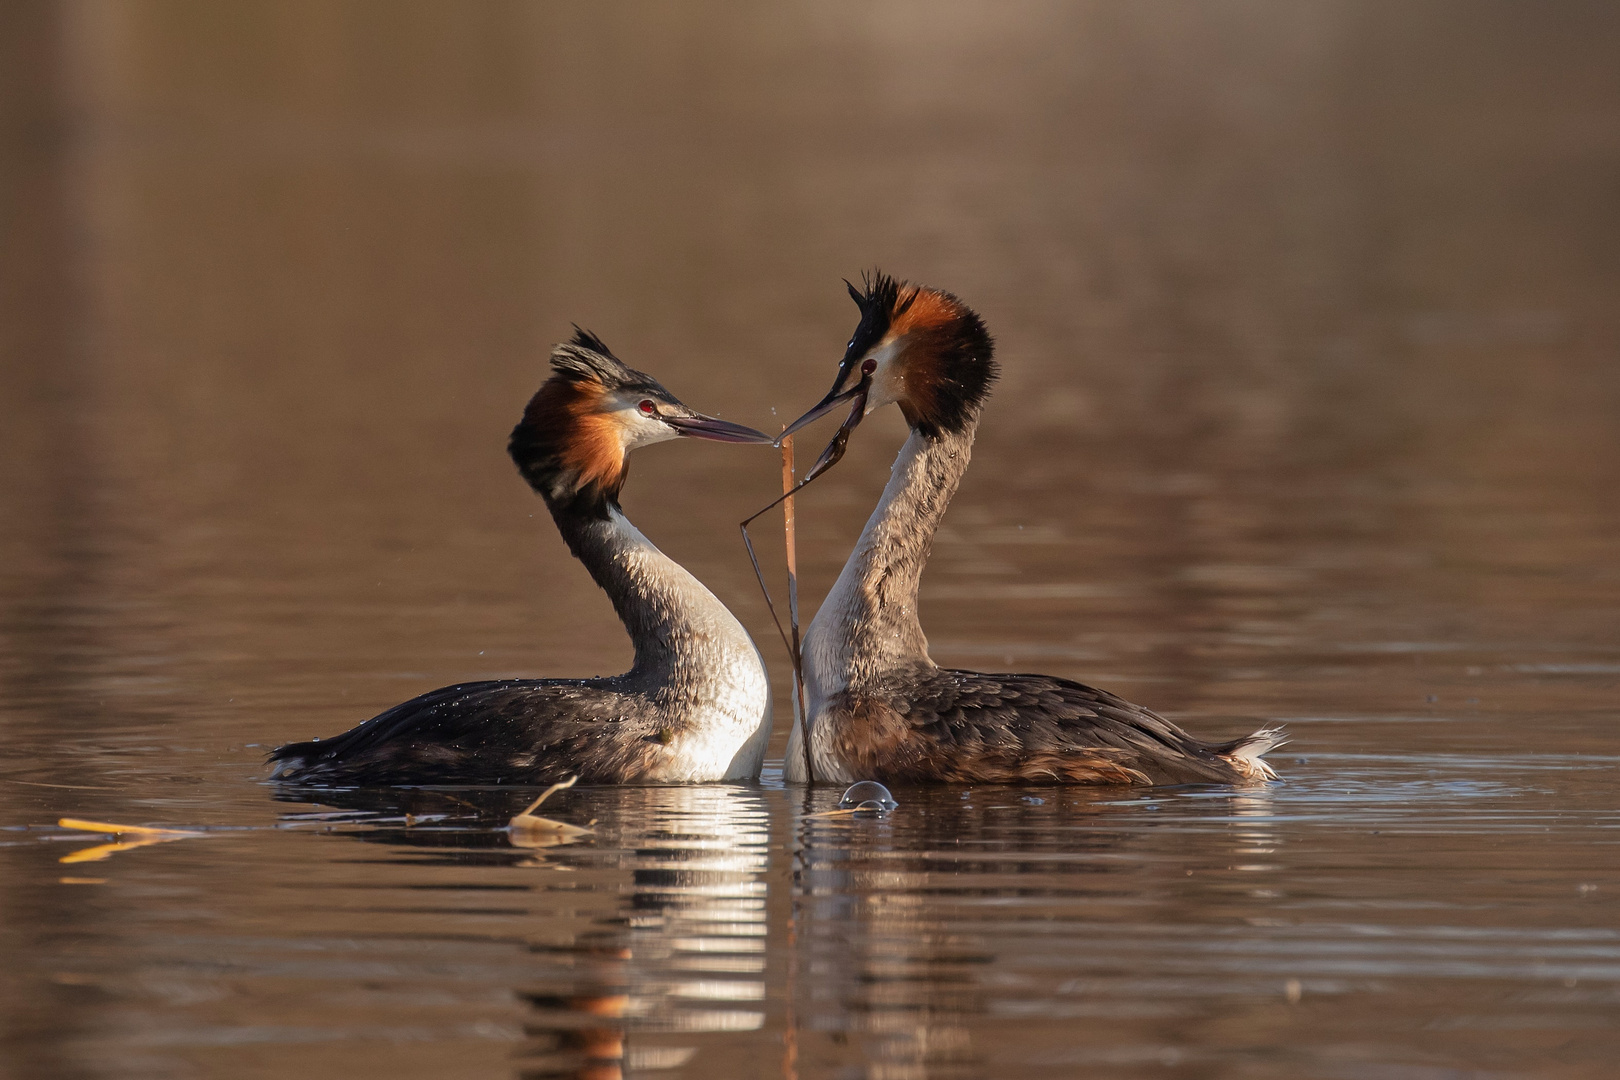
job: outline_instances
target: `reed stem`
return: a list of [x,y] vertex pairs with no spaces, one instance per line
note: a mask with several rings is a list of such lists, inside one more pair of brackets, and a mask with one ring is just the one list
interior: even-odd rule
[[790,635],[789,649],[792,668],[794,719],[798,726],[803,753],[807,783],[814,783],[805,700],[798,607],[796,545],[795,486],[794,452],[792,435],[782,439],[782,476],[784,496],[783,501],[786,563],[788,579],[788,600]]

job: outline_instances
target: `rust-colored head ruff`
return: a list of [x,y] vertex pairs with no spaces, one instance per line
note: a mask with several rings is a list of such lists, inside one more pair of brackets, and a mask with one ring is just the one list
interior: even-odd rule
[[613,413],[614,406],[626,398],[641,394],[661,403],[675,401],[655,379],[618,361],[600,339],[578,327],[572,340],[556,346],[550,358],[554,374],[535,393],[510,437],[508,450],[522,475],[553,509],[604,517],[617,500],[628,473],[628,434]]
[[941,290],[899,282],[879,271],[863,278],[863,290],[845,282],[861,311],[861,319],[846,351],[845,365],[853,376],[866,357],[876,361],[873,403],[895,400],[913,429],[928,437],[963,431],[975,419],[998,373],[994,357],[994,343],[979,316],[957,297]]

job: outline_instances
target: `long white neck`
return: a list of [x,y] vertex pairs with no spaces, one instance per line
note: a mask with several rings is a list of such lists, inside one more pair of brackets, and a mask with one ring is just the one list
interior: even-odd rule
[[[805,635],[803,650],[808,714],[813,722],[825,700],[847,688],[857,687],[884,672],[911,663],[932,665],[917,609],[920,580],[937,527],[968,466],[975,427],[959,433],[927,437],[913,431],[899,453],[882,496],[840,574]],[[789,780],[803,780],[804,762],[795,727],[785,763]]]
[[737,653],[758,656],[753,642],[734,615],[688,571],[658,549],[613,505],[604,518],[581,518],[558,513],[556,522],[571,550],[610,599],[635,648],[635,661],[625,678],[639,690],[679,699],[712,681]]
[[669,758],[658,775],[649,778],[670,782],[757,780],[771,729],[770,689],[763,659],[751,638],[730,611],[687,570],[665,555],[624,517],[615,504],[602,517],[553,512],[568,546],[608,596],[634,644],[635,660],[630,671],[611,680],[618,690],[641,695],[664,712],[670,722]]

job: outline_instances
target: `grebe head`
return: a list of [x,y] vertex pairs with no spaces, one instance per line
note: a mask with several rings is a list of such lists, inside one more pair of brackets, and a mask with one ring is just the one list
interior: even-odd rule
[[992,340],[979,316],[955,296],[940,290],[898,281],[877,271],[863,278],[863,289],[845,282],[862,315],[841,361],[833,388],[819,404],[786,428],[786,436],[847,402],[851,404],[850,414],[819,462],[807,474],[807,480],[830,466],[841,455],[849,434],[865,415],[892,402],[899,406],[911,429],[928,438],[963,431],[975,421],[997,373]]
[[508,450],[523,476],[553,507],[569,507],[603,517],[616,500],[628,473],[628,455],[634,449],[683,436],[738,443],[771,443],[772,437],[757,430],[693,412],[650,376],[627,366],[597,337],[577,327],[573,339],[555,347],[550,358],[554,374],[536,392],[511,435]]

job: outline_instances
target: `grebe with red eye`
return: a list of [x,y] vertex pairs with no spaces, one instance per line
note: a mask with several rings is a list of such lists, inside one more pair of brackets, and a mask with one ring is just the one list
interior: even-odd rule
[[769,686],[760,653],[740,623],[710,591],[645,538],[623,515],[618,502],[631,450],[682,436],[740,443],[770,443],[770,435],[692,412],[650,376],[627,367],[597,338],[581,331],[551,354],[554,373],[531,400],[510,438],[509,451],[521,474],[544,500],[570,549],[609,597],[634,644],[636,657],[629,673],[605,678],[486,681],[449,686],[407,701],[334,738],[284,745],[270,754],[277,780],[327,786],[381,786],[435,784],[545,784],[576,774],[583,783],[675,783],[757,778],[771,727]]
[[[784,436],[846,403],[849,416],[803,482],[816,478],[840,458],[850,434],[866,414],[889,403],[897,404],[911,429],[884,493],[803,641],[810,755],[816,779],[836,781],[1123,784],[1232,783],[1275,778],[1262,756],[1284,740],[1273,728],[1224,744],[1204,743],[1165,719],[1106,691],[1061,678],[1026,674],[989,674],[940,668],[932,661],[918,615],[919,582],[936,529],[965,472],[984,400],[997,373],[991,339],[978,315],[954,296],[876,274],[861,289],[849,288],[862,314],[828,396],[785,430]],[[789,781],[805,781],[806,756],[795,724],[784,763]]]

